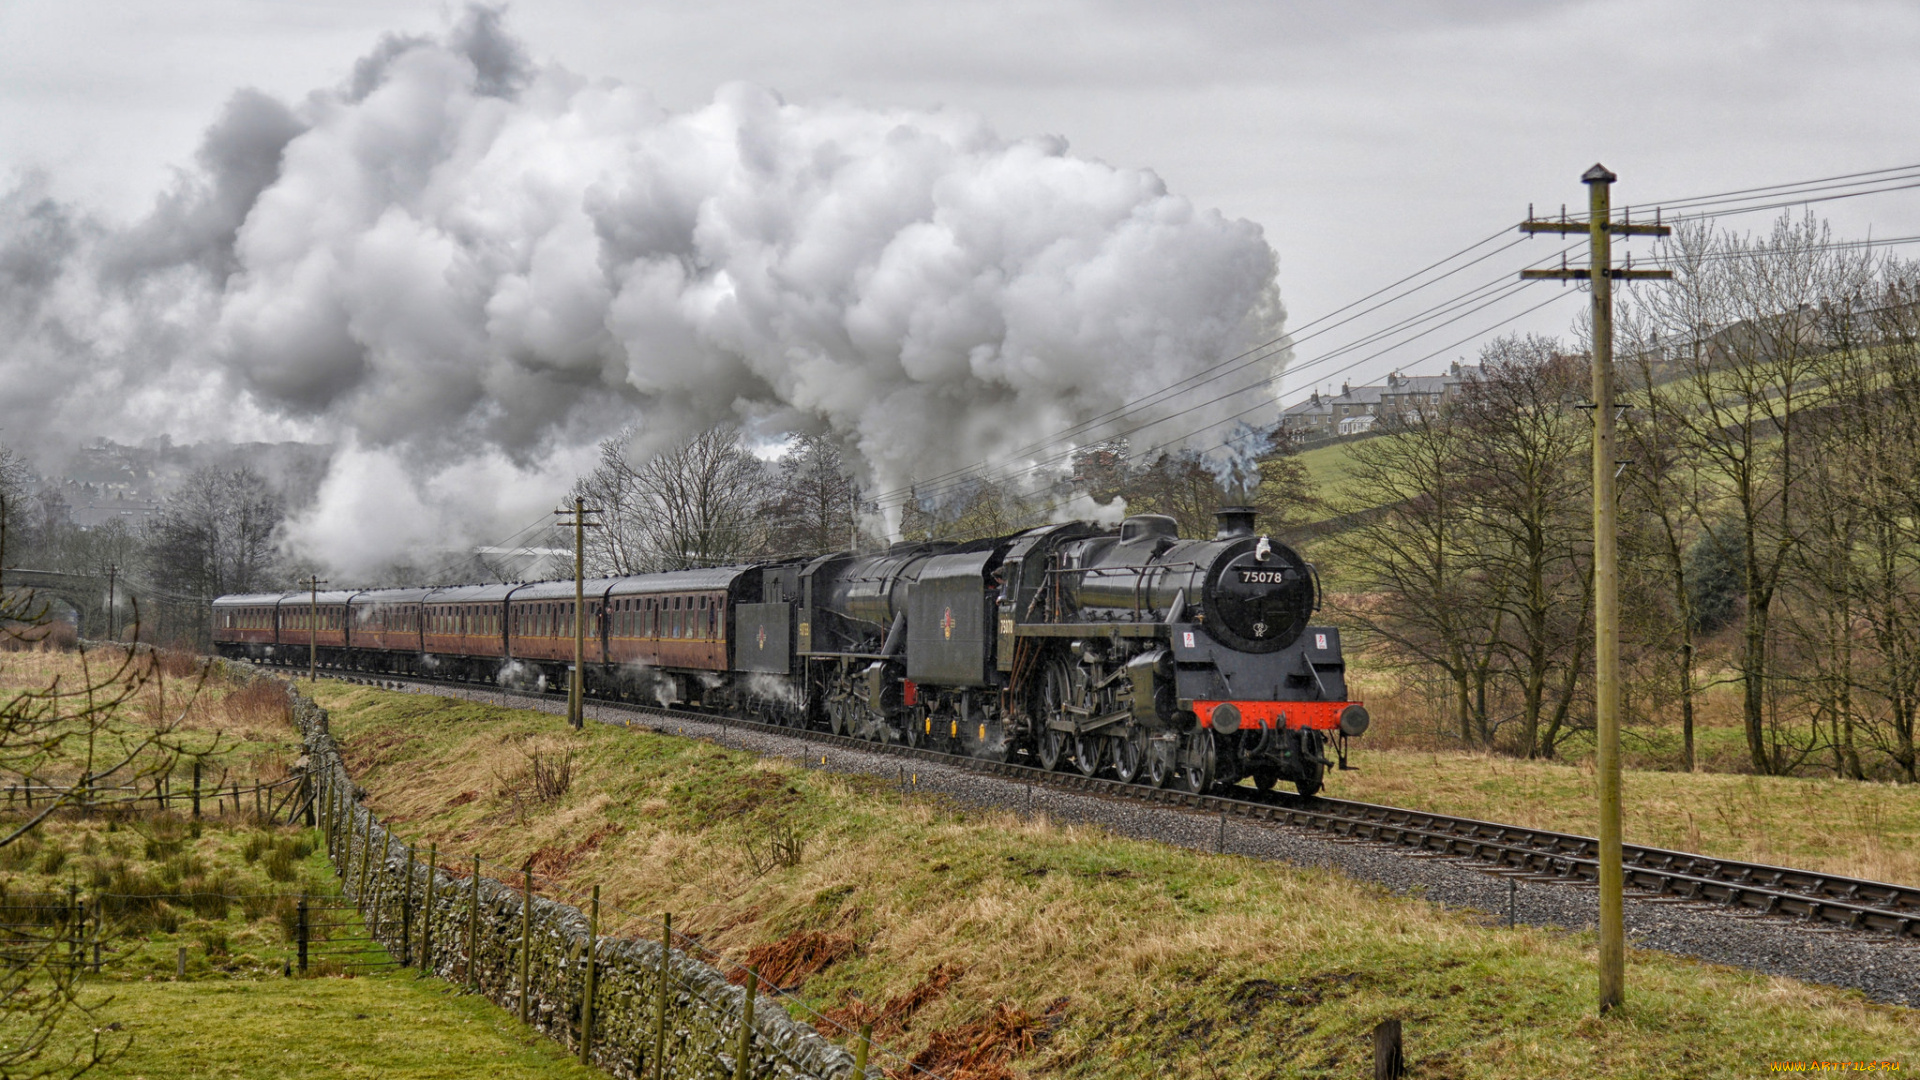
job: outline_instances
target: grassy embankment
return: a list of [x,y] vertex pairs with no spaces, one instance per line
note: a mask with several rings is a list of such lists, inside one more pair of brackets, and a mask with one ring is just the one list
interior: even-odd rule
[[[598,1075],[571,1062],[560,1047],[529,1032],[497,1007],[406,971],[384,968],[345,977],[337,950],[365,946],[314,944],[313,978],[284,976],[296,956],[291,937],[298,895],[337,900],[338,886],[313,829],[254,824],[249,799],[239,814],[208,796],[199,822],[185,813],[101,812],[59,815],[0,851],[0,916],[9,921],[34,917],[30,907],[73,886],[84,901],[106,896],[110,913],[103,971],[83,978],[79,995],[95,1015],[69,1014],[41,1063],[63,1060],[86,1040],[88,1025],[105,1028],[105,1044],[119,1054],[92,1076],[160,1078],[247,1077],[582,1077]],[[163,716],[181,717],[181,742],[213,751],[202,764],[208,789],[216,776],[242,781],[282,778],[299,748],[281,696],[269,685],[246,690],[218,677],[200,684],[189,658],[168,658],[168,671],[127,702],[94,747],[99,754]],[[71,687],[84,676],[80,657],[55,651],[0,654],[0,702],[60,678]],[[40,782],[71,780],[84,747],[77,741],[23,761]],[[315,912],[315,923],[338,922],[341,937],[364,934],[351,912]],[[19,1038],[19,1025],[0,1018],[0,1039]],[[176,980],[177,950],[186,948],[187,978]],[[116,668],[93,657],[96,678]],[[385,961],[377,948],[359,959]]]
[[[1626,842],[1908,884],[1920,884],[1920,787],[1839,780],[1626,770],[1623,775],[1623,825]],[[1597,831],[1595,780],[1589,759],[1570,764],[1521,760],[1501,755],[1451,751],[1373,750],[1363,746],[1352,754],[1359,771],[1334,775],[1327,795],[1591,835]]]
[[[783,965],[805,1004],[847,1019],[879,1016],[878,1038],[946,1071],[968,1060],[990,1068],[1001,1053],[1033,1076],[1360,1076],[1369,1065],[1368,1031],[1383,1017],[1403,1017],[1419,1076],[1748,1076],[1774,1059],[1913,1058],[1920,1053],[1920,1018],[1912,1011],[1869,1005],[1853,994],[1636,952],[1625,1014],[1603,1021],[1591,1016],[1593,938],[1533,927],[1507,931],[1472,913],[1445,911],[1325,872],[1194,853],[1004,813],[968,811],[901,794],[885,779],[827,773],[679,738],[600,727],[570,734],[550,715],[322,682],[317,692],[374,807],[407,836],[514,866],[526,860],[577,889],[600,883],[609,908],[631,913],[621,933],[650,934],[658,911],[723,953]],[[549,803],[529,797],[533,754],[572,759],[572,787]],[[766,843],[787,831],[805,841],[799,865],[767,868]]]
[[[1765,777],[1749,774],[1737,686],[1721,686],[1701,696],[1696,725],[1696,750],[1701,772],[1677,772],[1679,732],[1662,725],[1629,725],[1623,732],[1624,830],[1628,842],[1910,884],[1920,884],[1920,786],[1814,777]],[[1361,674],[1354,681],[1375,715],[1375,727],[1354,743],[1351,759],[1358,771],[1330,774],[1327,795],[1593,835],[1597,830],[1591,733],[1579,732],[1560,747],[1555,761],[1526,760],[1499,753],[1459,750],[1457,741],[1440,734],[1442,721],[1409,693],[1369,694],[1369,688],[1390,680]]]

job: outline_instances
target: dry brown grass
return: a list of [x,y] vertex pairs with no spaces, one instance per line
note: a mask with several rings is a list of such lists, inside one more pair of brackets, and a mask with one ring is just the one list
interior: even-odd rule
[[[734,958],[799,954],[806,934],[849,938],[856,947],[802,979],[799,1000],[844,1022],[879,1021],[889,1046],[961,1069],[1017,1069],[1057,1076],[1355,1074],[1365,1061],[1367,1031],[1384,1016],[1410,1017],[1414,1058],[1432,1075],[1645,1075],[1691,1061],[1683,1075],[1748,1075],[1766,1055],[1816,1045],[1862,1057],[1920,1050],[1911,1012],[1869,1006],[1853,995],[1636,953],[1630,1009],[1616,1023],[1590,1024],[1592,939],[1539,929],[1490,930],[1479,917],[1388,896],[1335,873],[1195,854],[1015,814],[967,812],[895,793],[888,782],[747,757],[691,741],[602,728],[568,733],[550,716],[323,683],[318,689],[377,809],[407,837],[517,867],[539,851],[574,852],[597,831],[618,825],[564,865],[567,888],[601,885],[608,933],[652,937],[662,910],[707,947]],[[573,747],[579,767],[567,797],[520,820],[488,781],[537,737]],[[800,864],[759,873],[740,842],[785,822],[810,837]],[[958,1049],[985,1046],[971,1065]]]
[[[1920,884],[1920,788],[1882,783],[1701,773],[1627,771],[1623,776],[1623,828],[1627,842],[1909,884]],[[1456,751],[1371,750],[1353,755],[1359,771],[1334,774],[1327,795],[1591,835],[1597,830],[1597,792],[1591,761],[1562,764]]]
[[[283,685],[270,679],[243,683],[226,677],[221,668],[191,654],[162,650],[127,650],[112,646],[65,652],[45,650],[0,655],[0,698],[23,693],[53,693],[67,695],[65,708],[118,698],[95,749],[101,758],[111,753],[122,732],[127,743],[138,742],[143,730],[167,727],[176,733],[173,740],[201,757],[203,777],[210,787],[216,778],[273,781],[283,778],[299,750]],[[53,759],[30,759],[21,763],[38,781],[67,782],[83,770],[84,741],[75,741]],[[151,770],[145,763],[132,771],[141,774]],[[97,688],[90,698],[83,691],[89,686]]]

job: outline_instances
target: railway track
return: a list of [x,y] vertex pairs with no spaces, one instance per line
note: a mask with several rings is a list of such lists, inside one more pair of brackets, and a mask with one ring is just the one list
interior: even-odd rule
[[[632,714],[737,727],[843,749],[921,760],[1029,784],[1313,830],[1346,840],[1385,845],[1476,864],[1487,871],[1539,881],[1595,886],[1598,879],[1598,841],[1591,837],[1348,800],[1246,790],[1244,794],[1196,794],[941,752],[753,721],[715,713],[593,699],[593,706]],[[1812,928],[1881,935],[1893,940],[1920,941],[1920,888],[1629,844],[1622,848],[1626,887],[1637,898],[1716,906],[1733,913],[1797,920]],[[341,681],[400,689],[413,685],[471,689],[477,692],[544,701],[565,700],[565,694],[516,690],[451,681],[334,672]]]

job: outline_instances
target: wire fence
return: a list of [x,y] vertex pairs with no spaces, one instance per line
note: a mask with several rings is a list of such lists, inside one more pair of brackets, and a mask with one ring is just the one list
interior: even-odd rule
[[[626,911],[552,877],[469,855],[453,856],[430,844],[425,854],[392,832],[361,802],[328,731],[325,711],[291,690],[294,717],[305,738],[315,817],[342,888],[359,912],[370,938],[398,960],[478,991],[617,1076],[656,1079],[718,1075],[827,1080],[880,1076],[867,1062],[871,1052],[894,1062],[891,1074],[935,1076],[901,1054],[871,1044],[869,1024],[854,1031],[737,961],[728,959],[665,920]],[[616,925],[623,929],[660,926],[661,933],[622,938],[605,932]],[[820,1035],[822,1029],[839,1033],[852,1049],[844,1049]],[[782,1008],[755,1010],[763,995],[771,993]]]
[[254,820],[263,823],[303,816],[312,824],[311,792],[300,775],[243,786],[240,781],[223,775],[203,784],[199,762],[194,762],[191,778],[176,785],[170,772],[155,777],[150,785],[129,784],[103,785],[83,782],[63,785],[25,779],[5,784],[5,810],[41,809],[59,802],[78,810],[97,812],[181,809],[198,818],[206,814],[244,816],[250,811]]
[[[141,917],[165,904],[182,905],[199,914],[224,916],[229,906],[238,905],[252,919],[275,915],[284,932],[281,965],[289,975],[353,974],[401,966],[399,961],[368,931],[355,905],[344,897],[303,892],[217,892],[195,891],[139,892],[84,892],[74,887],[63,893],[0,893],[0,964],[16,970],[33,963],[57,963],[98,974],[114,963],[151,951],[153,944],[139,926]],[[190,946],[178,945],[176,960],[177,977],[184,978]]]

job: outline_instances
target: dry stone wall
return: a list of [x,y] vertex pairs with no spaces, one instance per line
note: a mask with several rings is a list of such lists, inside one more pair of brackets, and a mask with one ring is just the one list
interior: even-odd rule
[[[308,772],[331,856],[372,935],[394,954],[458,985],[470,986],[512,1013],[524,1008],[529,1023],[577,1051],[588,964],[589,920],[578,908],[535,895],[529,912],[522,889],[454,867],[433,868],[386,829],[363,804],[331,738],[326,710],[291,689],[294,719],[304,737]],[[593,941],[593,1025],[588,1058],[617,1077],[653,1080],[727,1080],[735,1075],[746,993],[715,969],[677,949],[668,950],[663,974],[661,942],[600,938]],[[854,1057],[763,996],[754,1009],[745,1074],[758,1080],[857,1080]],[[664,980],[666,1009],[663,1072],[653,1069]],[[880,1080],[881,1070],[869,1065],[866,1080]]]

